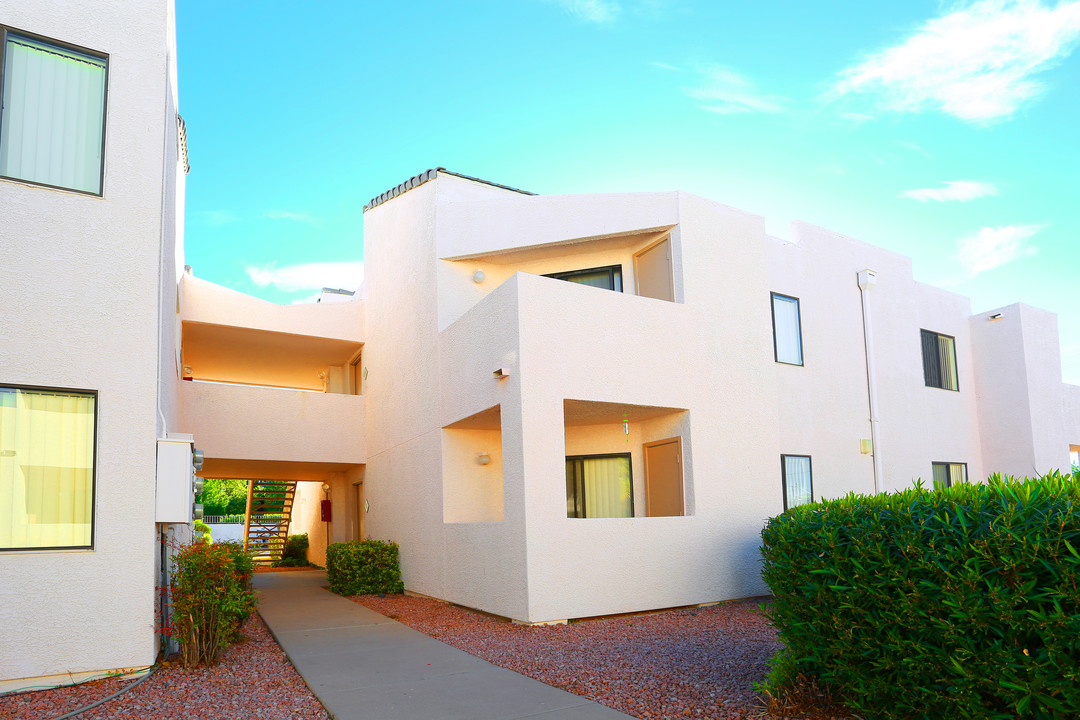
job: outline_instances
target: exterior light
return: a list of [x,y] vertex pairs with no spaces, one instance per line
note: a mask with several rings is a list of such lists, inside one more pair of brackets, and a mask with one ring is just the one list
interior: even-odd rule
[[477,461],[480,465],[485,466],[491,462],[491,458],[489,454],[485,453],[481,453],[478,457]]
[[486,276],[482,269],[478,269],[473,272],[472,278],[475,283],[479,284],[485,281]]
[[993,321],[1001,319],[1004,315],[1001,313],[994,313],[989,316],[989,320]]

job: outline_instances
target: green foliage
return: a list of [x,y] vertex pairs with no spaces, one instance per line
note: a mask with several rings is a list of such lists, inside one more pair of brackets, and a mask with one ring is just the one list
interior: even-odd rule
[[404,591],[399,564],[399,547],[396,543],[370,540],[331,544],[327,549],[327,575],[331,591],[343,595],[400,593]]
[[273,567],[304,567],[312,565],[307,558],[307,552],[309,545],[308,534],[288,535],[284,546],[281,559],[273,563]]
[[213,542],[211,528],[199,519],[194,520],[195,542],[199,542],[208,544]]
[[255,599],[250,587],[254,564],[250,555],[245,553],[241,544],[234,542],[211,544],[196,542],[179,549],[173,557],[172,594],[173,623],[171,631],[180,644],[182,663],[189,666],[211,665],[217,662],[225,648],[237,640],[240,627],[255,609]]
[[245,514],[246,509],[248,486],[248,481],[240,479],[222,479],[206,478],[204,482],[203,491],[196,498],[196,502],[203,504],[205,515]]
[[963,720],[1060,719],[1080,717],[1080,476],[1055,473],[1036,479],[990,477],[987,485],[965,484],[937,491],[916,488],[888,495],[856,496],[797,507],[771,520],[763,532],[764,577],[776,597],[768,613],[790,655],[775,662],[768,686],[802,675],[816,678],[826,688],[837,692],[859,714],[881,719],[952,718]]

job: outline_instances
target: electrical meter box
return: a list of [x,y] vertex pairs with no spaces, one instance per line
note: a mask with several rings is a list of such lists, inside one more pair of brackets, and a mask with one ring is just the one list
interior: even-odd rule
[[191,524],[193,519],[201,518],[201,507],[194,504],[195,495],[202,483],[201,479],[195,477],[197,466],[201,467],[201,453],[193,448],[193,435],[178,433],[168,433],[166,438],[157,440],[156,523],[168,523]]

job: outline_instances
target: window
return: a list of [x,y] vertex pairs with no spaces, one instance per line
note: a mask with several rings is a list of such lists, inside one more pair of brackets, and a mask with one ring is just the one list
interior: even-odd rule
[[796,506],[813,502],[811,456],[787,455],[781,455],[784,510],[786,511]]
[[958,484],[967,482],[967,469],[966,464],[960,463],[933,462],[932,466],[934,490],[951,487]]
[[771,293],[774,337],[774,358],[776,362],[795,365],[803,365],[803,357],[801,339],[801,327],[799,309],[799,302],[797,298]]
[[97,195],[101,194],[103,169],[107,58],[101,55],[56,44],[16,33],[0,26],[2,53],[0,60],[0,96],[3,100],[0,115],[0,177],[13,179]]
[[622,279],[621,264],[603,267],[548,274],[543,276],[620,292],[622,292]]
[[96,394],[89,392],[12,387],[0,387],[0,549],[87,548],[92,546],[92,525],[94,489]]
[[630,454],[598,455],[566,457],[567,518],[633,518],[633,493]]
[[958,391],[958,383],[955,350],[955,341],[953,337],[921,329],[922,352],[925,386]]

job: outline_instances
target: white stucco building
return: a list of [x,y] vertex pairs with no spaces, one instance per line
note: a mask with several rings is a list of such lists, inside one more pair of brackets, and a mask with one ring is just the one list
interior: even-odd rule
[[176,430],[179,340],[176,318],[178,278],[182,267],[183,147],[177,105],[173,7],[168,0],[133,3],[62,0],[0,0],[0,91],[4,107],[0,116],[0,691],[81,680],[103,671],[152,665],[157,654],[156,617],[162,540],[170,526],[155,522],[157,440]]
[[[0,42],[11,61],[0,72],[0,432],[0,691],[83,679],[104,671],[144,668],[155,660],[163,551],[187,526],[166,501],[189,493],[183,473],[162,472],[162,456],[188,453],[188,434],[205,454],[204,477],[295,480],[301,485],[293,525],[309,532],[316,560],[329,542],[369,537],[399,542],[406,589],[528,623],[696,604],[763,594],[758,561],[759,529],[788,505],[842,494],[909,487],[913,481],[978,481],[994,470],[1020,475],[1067,467],[1080,445],[1080,388],[1062,384],[1056,318],[1023,304],[973,316],[966,298],[913,281],[910,259],[812,226],[795,225],[793,243],[767,236],[762,218],[684,192],[543,197],[443,170],[430,170],[374,199],[364,210],[365,287],[345,302],[279,307],[182,272],[184,142],[177,112],[172,4],[0,0]],[[30,86],[64,97],[44,81],[44,71],[76,74],[86,90],[74,116],[43,104],[30,115],[20,93]],[[46,118],[54,120],[47,143],[28,140]],[[320,520],[319,504],[329,498],[333,517]],[[40,148],[78,148],[45,158]]]

